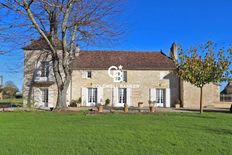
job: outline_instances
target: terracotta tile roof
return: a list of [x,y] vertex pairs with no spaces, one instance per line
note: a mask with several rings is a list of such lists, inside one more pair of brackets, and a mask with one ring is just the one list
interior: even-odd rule
[[[44,49],[48,50],[50,49],[46,41],[41,37],[42,38],[40,38],[37,40],[33,40],[32,43],[22,48],[25,50],[40,50]],[[57,49],[62,49],[62,42],[57,38],[55,38],[55,43],[57,47]]]
[[83,49],[80,53],[79,57],[75,60],[74,59],[73,68],[74,70],[83,69],[108,69],[111,65],[117,66],[122,65],[124,69],[128,69],[135,70],[139,69],[142,70],[159,70],[163,69],[167,70],[171,70],[175,69],[175,65],[171,59],[161,52],[157,52],[129,51],[83,51]]

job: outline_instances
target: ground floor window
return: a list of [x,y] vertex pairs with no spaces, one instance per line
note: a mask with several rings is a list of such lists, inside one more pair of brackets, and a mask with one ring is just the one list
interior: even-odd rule
[[162,103],[162,105],[165,101],[165,89],[156,89],[156,102],[158,103]]
[[43,90],[42,88],[42,102],[43,102],[45,107],[48,107],[48,88],[44,88]]
[[97,88],[88,88],[88,103],[96,104],[97,102]]
[[127,91],[126,93],[126,88],[119,88],[118,91],[119,103],[121,103],[125,104],[126,102],[126,95]]

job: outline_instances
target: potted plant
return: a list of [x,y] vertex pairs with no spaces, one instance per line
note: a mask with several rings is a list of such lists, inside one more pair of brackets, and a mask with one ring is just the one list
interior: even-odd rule
[[100,100],[100,102],[97,107],[98,107],[98,112],[101,112],[99,113],[103,112],[104,106],[104,104],[102,104],[102,100]]
[[104,105],[100,104],[98,104],[98,112],[102,113],[104,108]]
[[79,99],[77,101],[77,106],[80,107],[81,105],[82,100],[80,96]]
[[175,103],[175,108],[180,108],[181,104],[179,99],[177,99]]
[[78,100],[71,100],[69,107],[77,107],[77,104]]
[[144,103],[142,102],[138,102],[139,113],[140,111],[141,113],[141,105]]
[[105,102],[105,106],[108,106],[110,103],[110,99],[106,99]]
[[123,109],[126,114],[128,111],[128,104],[126,103],[125,102],[124,107]]
[[148,103],[149,101],[149,110],[150,112],[154,112],[155,110],[155,106],[154,108],[155,102],[154,100],[153,102],[149,100]]

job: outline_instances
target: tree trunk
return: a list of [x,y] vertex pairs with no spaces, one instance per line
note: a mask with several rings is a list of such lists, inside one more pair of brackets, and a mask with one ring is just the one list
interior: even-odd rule
[[64,89],[58,87],[58,91],[57,98],[56,108],[54,109],[63,109],[67,107],[66,101],[66,97],[67,91],[68,90]]
[[202,115],[203,111],[203,87],[201,87],[200,90],[200,112]]
[[53,64],[54,76],[56,81],[57,89],[57,100],[55,109],[63,109],[67,108],[66,99],[67,94],[67,90],[68,90],[71,79],[71,71],[70,73],[69,71],[70,75],[64,75],[64,74],[62,75],[60,70],[62,70],[58,67],[61,67],[58,60],[53,60]]

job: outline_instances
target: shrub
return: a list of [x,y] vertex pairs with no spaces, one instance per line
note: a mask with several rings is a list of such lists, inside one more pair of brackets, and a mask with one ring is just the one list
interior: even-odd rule
[[71,100],[70,107],[77,107],[78,100]]
[[77,104],[81,104],[82,100],[80,96],[78,100],[77,99]]
[[110,99],[106,99],[105,101],[105,105],[108,106],[110,103]]
[[3,94],[4,98],[11,98],[15,97],[17,90],[16,88],[12,87],[4,87],[3,90]]

